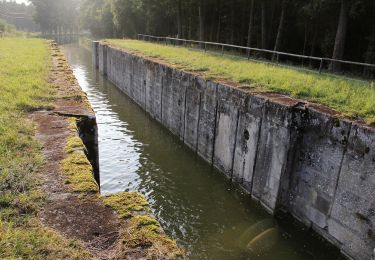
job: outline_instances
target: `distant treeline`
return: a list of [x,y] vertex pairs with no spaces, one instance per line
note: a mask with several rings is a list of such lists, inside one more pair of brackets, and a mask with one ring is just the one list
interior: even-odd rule
[[[375,63],[375,0],[80,0],[32,0],[37,10],[36,21],[44,28],[48,26],[66,28],[71,22],[77,22],[76,15],[80,13],[80,23],[81,28],[90,30],[94,37],[134,37],[139,33],[220,42],[302,54]],[[48,8],[55,8],[57,12],[49,11],[40,7],[42,2],[49,3]],[[336,63],[334,70],[340,70],[340,64]],[[50,18],[49,22],[45,22],[45,14]]]
[[29,0],[35,8],[34,20],[40,25],[41,31],[44,34],[61,34],[74,33],[78,31],[79,11],[79,7],[82,0]]
[[9,2],[0,0],[0,18],[10,25],[14,25],[17,30],[21,31],[25,31],[34,32],[39,31],[39,26],[34,22],[33,15],[35,11],[34,6],[31,5],[19,4],[15,2]]

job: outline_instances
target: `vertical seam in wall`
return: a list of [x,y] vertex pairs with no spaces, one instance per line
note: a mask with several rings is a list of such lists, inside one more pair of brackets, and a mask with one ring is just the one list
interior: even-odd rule
[[[185,134],[186,120],[186,116],[187,112],[186,114],[187,102],[187,91],[188,87],[186,87],[184,93],[184,105],[183,116],[182,135],[182,139],[181,136],[180,137],[180,140],[181,138],[184,143],[185,141]],[[182,75],[179,83],[180,87],[181,89]],[[180,135],[181,135],[181,126],[180,128]],[[190,82],[190,79],[189,80]]]
[[268,99],[264,104],[262,110],[262,115],[260,119],[259,129],[258,133],[258,137],[257,141],[255,157],[254,162],[252,175],[251,180],[251,184],[250,193],[251,195],[254,187],[254,182],[255,172],[257,164],[259,150],[260,144],[261,135],[263,123],[263,117],[266,116],[266,110],[265,112],[266,107],[264,106],[268,103]]
[[185,91],[184,106],[184,117],[183,132],[183,137],[182,139],[185,144],[186,125],[187,109],[187,94],[188,88],[186,88]]
[[215,113],[214,127],[213,136],[213,140],[212,138],[213,143],[211,159],[211,162],[212,166],[214,165],[215,149],[217,127],[218,121],[217,123],[218,117],[219,104],[218,95],[218,86],[216,83],[215,96],[216,100]]
[[105,45],[103,45],[103,72],[104,76],[107,76],[107,70],[108,66],[107,61],[107,46]]
[[284,185],[284,181],[288,180],[291,178],[288,176],[286,176],[288,172],[290,169],[289,165],[294,158],[295,147],[295,143],[293,142],[292,142],[294,138],[293,133],[294,135],[293,130],[294,126],[293,125],[295,114],[293,110],[289,112],[292,113],[292,117],[290,120],[291,124],[289,128],[289,138],[288,143],[289,145],[285,162],[283,163],[282,170],[280,174],[279,181],[278,189],[276,195],[275,201],[274,212],[275,212],[279,209],[279,205],[283,204],[282,203],[282,197]]
[[145,112],[149,112],[147,110],[147,70],[146,73],[145,78],[143,84],[144,82],[145,95],[144,102]]
[[202,98],[202,94],[203,93],[199,92],[199,103],[198,114],[198,118],[196,132],[196,147],[195,151],[198,152],[199,138],[198,139],[199,135],[199,129],[201,128],[199,128],[201,117],[201,106]]
[[237,109],[237,113],[236,118],[237,118],[236,122],[235,135],[234,145],[232,158],[231,173],[230,179],[232,180],[233,179],[234,165],[235,156],[236,152],[237,140],[238,130],[240,114],[240,109]]
[[160,115],[160,121],[162,124],[163,120],[163,95],[164,89],[163,91],[164,87],[164,77],[162,74],[161,89],[161,100]]
[[134,70],[135,65],[134,58],[131,58],[131,76],[130,74],[131,79],[129,91],[129,93],[128,93],[131,99],[134,99],[132,91],[133,93],[134,91],[134,72],[135,68]]
[[327,218],[328,220],[331,216],[331,214],[333,209],[334,203],[337,193],[337,191],[341,175],[344,159],[346,154],[349,140],[350,135],[352,128],[352,123],[350,123],[350,124],[347,136],[347,141],[344,147],[344,151],[343,151],[338,172],[338,174],[335,185],[334,193],[332,199],[331,206],[330,204],[329,212]]

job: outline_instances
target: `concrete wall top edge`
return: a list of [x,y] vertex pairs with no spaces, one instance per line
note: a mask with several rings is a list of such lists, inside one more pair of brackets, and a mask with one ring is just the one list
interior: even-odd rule
[[135,59],[140,59],[159,66],[160,68],[165,70],[165,73],[171,73],[175,76],[180,78],[182,75],[186,74],[190,77],[195,78],[201,83],[205,82],[206,83],[211,82],[218,85],[221,88],[230,88],[234,92],[242,93],[244,95],[255,97],[269,101],[269,103],[279,104],[288,108],[303,108],[298,112],[306,111],[310,114],[320,114],[328,120],[333,120],[352,124],[361,128],[365,128],[369,131],[375,134],[375,126],[366,124],[362,119],[352,120],[341,116],[340,113],[326,106],[314,103],[304,100],[277,93],[256,91],[256,89],[250,86],[244,86],[242,87],[235,83],[226,81],[215,81],[204,79],[204,75],[200,75],[199,73],[195,73],[172,67],[161,60],[144,56],[139,53],[132,52],[118,46],[111,45],[104,41],[100,41],[98,45],[104,45],[129,55]]

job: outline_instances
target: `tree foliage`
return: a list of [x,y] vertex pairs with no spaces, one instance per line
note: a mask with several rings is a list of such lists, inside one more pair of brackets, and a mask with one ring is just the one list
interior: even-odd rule
[[77,30],[79,11],[79,6],[80,0],[30,0],[35,7],[36,11],[34,17],[35,21],[39,24],[43,33],[63,33],[72,32]]
[[76,23],[78,10],[80,14],[80,23],[83,29],[90,30],[95,37],[134,37],[139,33],[220,42],[303,54],[361,61],[372,60],[374,41],[374,34],[375,0],[233,0],[229,1],[221,0],[32,0],[37,10],[35,18],[44,30],[56,30],[61,26],[68,29],[72,27],[72,23]]
[[17,30],[24,31],[38,31],[39,29],[35,23],[32,16],[34,12],[34,6],[31,5],[19,4],[17,2],[11,1],[0,0],[0,19],[5,20],[9,24],[15,26]]

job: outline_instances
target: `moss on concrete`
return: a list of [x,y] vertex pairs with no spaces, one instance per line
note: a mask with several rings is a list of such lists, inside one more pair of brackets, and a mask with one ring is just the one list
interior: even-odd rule
[[134,249],[139,249],[144,250],[147,259],[157,259],[161,258],[166,259],[177,259],[183,257],[184,253],[183,249],[178,246],[175,241],[169,238],[164,232],[156,218],[151,215],[151,211],[148,203],[144,196],[135,192],[126,192],[103,197],[102,199],[106,205],[114,209],[118,213],[120,217],[126,220],[126,226],[122,231],[118,243],[118,257],[121,259],[126,258],[126,254]]
[[102,199],[106,206],[113,208],[118,214],[121,218],[126,219],[132,217],[135,212],[150,212],[149,205],[145,197],[138,193],[134,192],[126,192],[104,197]]
[[84,145],[81,138],[77,136],[74,136],[67,141],[65,149],[66,153],[70,154],[73,153],[78,150],[82,150],[82,147],[84,147]]
[[61,162],[61,166],[62,170],[66,177],[66,184],[70,185],[74,192],[89,194],[95,194],[99,193],[99,188],[96,182],[94,177],[93,168],[86,155],[85,152],[86,149],[83,143],[78,134],[77,123],[75,118],[69,118],[69,128],[71,132],[66,143],[65,149],[66,153],[66,158]]

